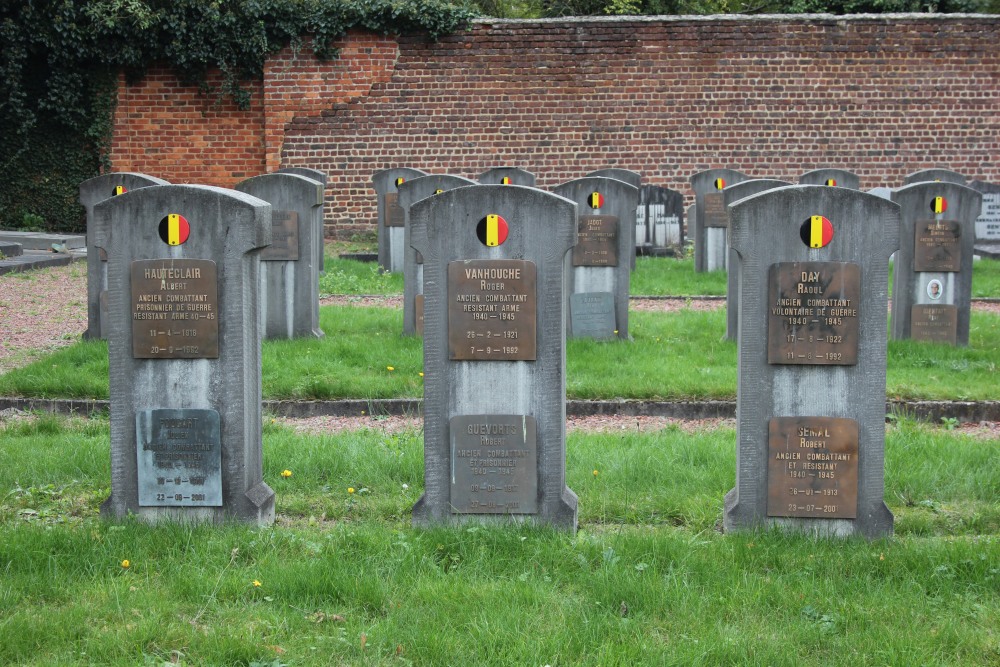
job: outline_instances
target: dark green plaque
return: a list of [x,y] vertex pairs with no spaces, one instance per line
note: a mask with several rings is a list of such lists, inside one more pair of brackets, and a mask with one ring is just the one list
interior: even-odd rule
[[488,514],[533,514],[538,512],[538,480],[536,434],[537,427],[535,417],[524,415],[465,415],[453,417],[449,420],[452,463],[451,504],[453,513]]
[[853,365],[857,363],[859,334],[860,268],[858,264],[842,262],[784,262],[771,265],[769,271],[768,324],[768,362],[772,364],[836,365]]
[[216,263],[210,260],[182,259],[157,259],[153,260],[136,260],[131,263],[131,292],[132,346],[134,358],[170,359],[219,358],[219,307]]
[[802,416],[772,418],[769,422],[768,473],[768,500],[767,515],[774,517],[834,518],[857,518],[859,430],[856,420],[844,418]]

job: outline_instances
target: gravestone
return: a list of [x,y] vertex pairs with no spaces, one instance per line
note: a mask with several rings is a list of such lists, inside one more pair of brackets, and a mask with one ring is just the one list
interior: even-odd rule
[[321,236],[314,232],[322,223],[323,186],[320,181],[287,172],[281,172],[254,177],[236,184],[235,189],[270,203],[272,207],[272,243],[260,253],[260,270],[259,297],[261,301],[261,316],[262,336],[266,339],[285,339],[307,337],[323,338],[324,334],[319,324],[319,292],[318,279],[320,255],[315,250]]
[[373,177],[373,186],[377,193],[378,211],[378,265],[384,272],[399,272],[403,270],[405,243],[405,217],[404,212],[398,201],[398,186],[408,180],[428,175],[419,169],[401,167],[388,169],[376,173]]
[[944,182],[965,185],[967,181],[965,176],[957,172],[951,170],[938,168],[934,168],[917,171],[905,177],[903,185],[909,185],[921,182]]
[[107,315],[107,256],[94,245],[93,219],[93,209],[96,204],[109,198],[133,190],[154,185],[168,185],[168,181],[139,173],[115,172],[89,179],[79,185],[79,202],[85,207],[87,224],[87,277],[88,327],[82,337],[89,340],[106,338],[104,323]]
[[900,247],[894,260],[891,330],[893,339],[913,339],[967,346],[969,341],[974,235],[975,221],[981,210],[982,194],[966,186],[943,182],[919,182],[893,191],[893,199],[900,207]]
[[319,223],[315,226],[317,261],[318,273],[321,275],[325,274],[325,214],[324,210],[325,198],[325,190],[328,183],[328,175],[323,171],[315,169],[303,167],[285,167],[278,170],[277,173],[287,173],[305,177],[320,182],[322,186],[321,197],[324,201],[320,206],[318,213]]
[[577,498],[565,483],[565,311],[561,306],[565,293],[563,258],[576,242],[576,207],[572,202],[541,190],[519,186],[477,185],[449,190],[410,205],[411,241],[424,258],[425,319],[424,352],[424,405],[425,493],[412,510],[414,525],[475,521],[527,521],[576,530]]
[[[588,173],[585,177],[598,177],[609,178],[625,182],[633,186],[637,189],[641,187],[642,177],[640,173],[625,169],[619,168],[604,168]],[[636,266],[635,250],[637,230],[633,227],[627,231],[631,238],[631,247],[633,248],[630,252],[629,262],[630,270],[635,270]]]
[[[568,299],[570,316],[567,325],[567,335],[577,337],[592,335],[595,330],[595,318],[600,317],[606,323],[601,328],[608,334],[594,336],[600,338],[615,337],[628,339],[628,310],[630,275],[629,258],[633,255],[634,243],[628,231],[636,229],[634,219],[638,198],[638,190],[624,181],[602,177],[586,177],[565,183],[554,188],[554,193],[576,203],[578,214],[578,241],[572,252],[565,258],[568,293],[577,297]],[[613,309],[610,313],[605,308],[602,315],[594,311],[602,304],[608,305],[609,299],[596,296],[603,293],[610,295]],[[587,298],[576,296],[586,294]]]
[[[736,341],[738,332],[738,309],[736,299],[739,292],[738,283],[740,274],[738,270],[739,254],[730,248],[728,261],[726,302],[727,312],[727,330],[726,339]],[[727,187],[723,190],[724,202],[727,207],[732,204],[746,197],[775,188],[792,185],[785,181],[770,179],[750,179]]]
[[675,253],[680,253],[684,245],[684,196],[680,192],[659,186],[649,185],[642,185],[639,190],[639,200],[636,216],[636,250],[637,254],[656,255],[666,254],[667,249],[674,249]]
[[458,176],[433,174],[406,181],[399,186],[399,204],[404,209],[405,249],[403,274],[404,283],[403,335],[423,335],[423,257],[411,247],[411,232],[409,222],[409,208],[415,202],[454,188],[475,185],[475,181]]
[[239,521],[265,525],[274,522],[274,493],[262,479],[261,348],[258,295],[259,251],[271,241],[271,205],[237,191],[205,186],[168,185],[137,189],[95,205],[95,245],[108,253],[111,459],[111,495],[101,506],[103,516],[121,518],[132,514],[145,521]]
[[850,189],[820,186],[793,186],[770,190],[743,199],[729,207],[731,245],[740,254],[738,362],[736,486],[725,497],[724,526],[726,531],[771,527],[823,535],[876,537],[891,534],[894,518],[884,502],[885,399],[889,257],[899,245],[899,206],[889,201]]
[[982,210],[975,223],[975,240],[993,244],[1000,243],[1000,185],[979,181],[974,181],[969,186],[982,194]]
[[821,168],[804,173],[799,179],[799,184],[806,185],[820,185],[840,187],[857,190],[860,190],[860,180],[858,176],[852,172],[843,169],[827,168]]
[[719,270],[725,270],[728,259],[726,236],[726,228],[729,224],[722,189],[749,179],[747,175],[732,169],[711,169],[692,175],[689,180],[695,193],[695,215],[689,219],[690,234],[694,241],[694,263],[696,272],[705,272]]
[[494,167],[478,175],[477,179],[480,184],[488,184],[519,185],[531,187],[535,187],[536,183],[536,178],[533,173],[520,168],[512,167]]

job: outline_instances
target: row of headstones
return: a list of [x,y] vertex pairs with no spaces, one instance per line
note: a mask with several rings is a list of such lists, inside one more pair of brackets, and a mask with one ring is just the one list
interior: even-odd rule
[[[327,177],[322,171],[291,166],[277,172],[248,179],[236,184],[235,189],[271,204],[272,241],[261,253],[259,292],[262,305],[260,323],[264,338],[323,337],[323,333],[319,326],[319,301],[318,276],[323,270],[323,204]],[[95,206],[107,199],[140,189],[154,187],[174,187],[162,179],[137,173],[117,172],[96,177],[81,183],[79,201],[86,208],[88,233],[88,327],[84,334],[85,339],[108,338],[108,253],[96,244]],[[192,222],[183,212],[183,202],[178,202],[177,211],[166,212],[158,227],[144,229],[144,242],[152,247],[159,242],[177,246],[186,246]],[[164,330],[167,341],[161,341],[168,349],[174,336],[173,330]],[[175,195],[168,193],[163,195],[165,201],[176,201]]]
[[[980,183],[977,188],[965,187],[966,177],[951,171],[936,169],[912,173],[900,189],[878,188],[870,193],[898,203],[901,208],[901,230],[903,242],[894,257],[894,276],[891,332],[893,339],[910,339],[968,345],[973,255],[977,226],[986,212],[984,202],[991,189],[1000,197],[1000,190]],[[733,266],[740,261],[728,235],[730,205],[763,192],[789,186],[788,182],[769,179],[751,179],[736,170],[721,169],[702,172],[691,178],[696,197],[694,216],[695,266],[697,271],[727,269],[727,339],[736,340],[739,320],[738,287],[739,272]],[[822,170],[813,173],[817,186],[828,185],[856,189],[858,180],[853,174],[839,170]],[[828,221],[819,218],[804,222],[799,232],[804,242],[823,244],[831,232]]]
[[[634,267],[635,221],[639,189],[624,178],[636,181],[639,175],[621,170],[605,170],[555,187],[553,193],[574,203],[578,212],[578,243],[564,261],[565,279],[568,287],[563,306],[571,315],[566,321],[568,335],[575,337],[629,339],[628,304],[631,271]],[[379,257],[384,269],[402,271],[404,279],[403,334],[423,334],[424,290],[424,258],[412,245],[410,211],[415,203],[456,188],[472,187],[477,188],[520,187],[517,182],[535,182],[529,172],[514,168],[497,168],[480,176],[480,183],[459,176],[432,174],[409,168],[394,168],[374,174],[373,181],[378,197],[379,225]],[[499,245],[510,231],[508,221],[500,214],[475,222],[483,243]],[[517,305],[491,301],[498,309],[492,312],[483,302],[480,317],[499,321],[517,309]]]
[[[93,208],[93,244],[107,253],[112,492],[102,508],[107,517],[137,516],[145,520],[274,521],[274,493],[262,476],[261,396],[260,251],[272,241],[271,204],[239,191],[179,185],[141,188],[100,202]],[[882,501],[888,261],[899,240],[899,204],[848,189],[793,186],[768,191],[729,205],[731,245],[738,256],[740,322],[736,485],[726,498],[724,524],[728,531],[768,525],[825,534],[874,536],[892,533],[892,516]],[[566,307],[567,278],[564,261],[578,241],[578,206],[573,200],[532,188],[479,185],[448,190],[412,203],[409,212],[412,248],[423,256],[425,293],[424,386],[425,493],[413,509],[414,524],[528,521],[575,529],[578,499],[566,483]],[[800,234],[803,220],[826,219],[834,232],[825,244],[806,243]],[[161,343],[159,328],[178,326],[183,344]],[[504,219],[504,237],[483,235],[482,225]],[[183,216],[185,238],[178,243],[176,224]],[[495,320],[482,314],[507,313]]]

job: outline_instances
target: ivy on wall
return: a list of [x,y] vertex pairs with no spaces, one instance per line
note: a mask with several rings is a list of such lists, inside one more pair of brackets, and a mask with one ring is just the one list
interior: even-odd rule
[[[79,182],[98,174],[110,139],[114,94],[119,71],[136,80],[152,63],[168,64],[185,84],[199,85],[205,93],[229,96],[245,109],[250,94],[240,83],[260,78],[267,56],[289,45],[298,45],[304,36],[311,36],[317,57],[335,58],[334,42],[356,28],[383,34],[427,34],[431,39],[462,29],[475,14],[444,0],[90,0],[13,0],[0,5],[0,165],[0,227],[80,231],[84,223],[82,207],[76,203]],[[221,71],[223,82],[218,90],[209,90],[207,73]]]

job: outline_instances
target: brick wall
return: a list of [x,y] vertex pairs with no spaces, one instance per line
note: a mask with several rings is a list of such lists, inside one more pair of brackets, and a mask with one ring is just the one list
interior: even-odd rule
[[[1000,182],[1000,17],[910,15],[853,17],[664,17],[479,22],[471,31],[432,43],[414,37],[397,40],[352,34],[340,62],[318,63],[311,55],[282,52],[267,66],[262,108],[245,113],[247,136],[233,143],[257,146],[258,173],[283,165],[311,166],[331,175],[327,196],[328,236],[374,228],[375,214],[371,174],[386,167],[405,166],[472,177],[493,166],[520,166],[536,173],[540,187],[549,187],[601,167],[616,166],[641,171],[645,180],[689,193],[688,176],[707,167],[733,167],[754,176],[794,180],[805,171],[825,166],[846,168],[860,174],[863,188],[899,185],[906,174],[927,167],[948,167],[975,179]],[[226,185],[248,174],[243,148],[192,144],[190,154],[205,158],[204,148],[214,151],[200,181]],[[117,135],[112,162],[172,180],[180,180],[147,161],[137,166],[149,147],[137,136],[122,150]],[[156,110],[131,105],[128,119],[145,124]],[[122,93],[134,99],[158,80],[159,73]],[[165,132],[188,118],[156,120]],[[214,122],[231,133],[228,115],[220,113]]]

